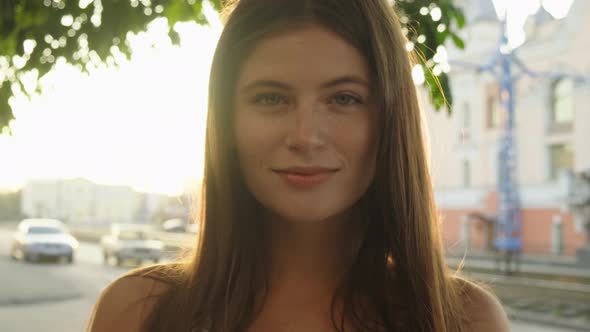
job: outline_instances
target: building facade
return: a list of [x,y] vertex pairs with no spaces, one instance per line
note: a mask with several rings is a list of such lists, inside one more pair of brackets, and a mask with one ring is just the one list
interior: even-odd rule
[[21,198],[21,208],[24,215],[31,217],[45,217],[56,218],[71,223],[96,223],[131,222],[135,219],[140,201],[138,193],[126,186],[107,186],[97,185],[90,181],[83,179],[66,179],[64,180],[48,180],[30,181],[23,188]]
[[[523,75],[515,85],[515,135],[517,172],[522,210],[522,249],[524,253],[573,255],[586,241],[582,223],[569,212],[565,202],[567,191],[562,175],[566,170],[579,171],[590,169],[590,81],[576,82],[566,77],[559,78],[554,75],[534,77]],[[450,75],[455,107],[450,117],[444,112],[436,112],[424,101],[431,153],[431,166],[437,203],[443,218],[443,237],[449,250],[462,250],[466,247],[476,250],[485,250],[490,244],[497,207],[497,173],[499,140],[503,131],[501,124],[505,113],[499,102],[499,82],[491,73],[479,72],[454,64]],[[566,19],[555,20],[543,9],[526,21],[527,42],[518,49],[516,54],[532,71],[559,72],[590,76],[590,57],[586,54],[590,48],[590,1],[575,0]],[[467,13],[468,24],[463,34],[467,48],[461,52],[448,47],[449,59],[482,64],[488,62],[498,46],[500,28],[491,0],[459,0]]]
[[157,223],[172,217],[188,218],[191,206],[186,194],[179,197],[173,197],[160,194],[135,192],[132,188],[125,186],[119,186],[99,185],[85,179],[62,179],[58,180],[44,180],[30,181],[23,187],[21,197],[21,214],[30,217],[41,217],[56,218],[72,224],[99,224],[122,223]]

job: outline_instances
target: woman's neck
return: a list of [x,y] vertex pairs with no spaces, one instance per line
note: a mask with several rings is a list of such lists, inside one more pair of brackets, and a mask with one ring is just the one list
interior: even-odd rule
[[308,222],[294,222],[286,221],[276,216],[270,216],[266,218],[269,229],[270,261],[270,293],[289,293],[293,296],[300,297],[302,301],[307,298],[322,296],[330,298],[350,268],[357,254],[362,236],[362,229],[360,220],[349,213],[326,221]]

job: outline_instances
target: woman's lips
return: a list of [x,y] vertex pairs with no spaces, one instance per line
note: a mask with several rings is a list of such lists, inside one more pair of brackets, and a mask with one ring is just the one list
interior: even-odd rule
[[335,173],[338,169],[320,168],[290,168],[286,169],[274,170],[279,176],[289,184],[297,187],[308,188],[316,186],[324,182]]

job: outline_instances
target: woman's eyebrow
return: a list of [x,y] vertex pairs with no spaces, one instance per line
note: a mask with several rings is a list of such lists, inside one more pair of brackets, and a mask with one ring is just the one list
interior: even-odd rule
[[328,88],[343,84],[354,84],[361,85],[365,87],[369,87],[369,83],[364,79],[358,76],[352,75],[346,75],[334,79],[322,84],[320,88]]
[[292,89],[292,87],[285,83],[279,81],[268,79],[259,79],[247,84],[247,85],[240,89],[241,94],[242,93],[246,93],[251,90],[258,88],[277,88],[281,89],[286,90]]
[[[280,81],[269,79],[259,79],[251,82],[239,90],[242,93],[246,93],[254,89],[259,88],[276,88],[284,90],[289,90],[294,89],[289,85]],[[323,89],[333,87],[338,85],[347,84],[357,84],[366,87],[370,86],[367,80],[355,75],[344,75],[346,76],[341,76],[323,83],[320,87]]]

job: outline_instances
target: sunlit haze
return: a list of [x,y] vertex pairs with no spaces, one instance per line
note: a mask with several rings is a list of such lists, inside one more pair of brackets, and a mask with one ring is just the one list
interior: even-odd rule
[[[29,180],[83,177],[101,184],[128,185],[140,191],[174,194],[179,194],[187,182],[202,178],[204,135],[206,114],[207,84],[211,59],[221,27],[211,9],[207,6],[208,18],[214,22],[210,27],[187,24],[177,26],[182,38],[181,47],[172,47],[166,33],[166,21],[155,22],[147,33],[143,33],[131,40],[134,53],[131,62],[123,64],[119,69],[104,66],[92,72],[90,76],[84,75],[72,66],[61,64],[43,79],[44,93],[29,100],[20,95],[13,104],[16,118],[11,125],[13,136],[0,136],[0,189],[17,189]],[[508,4],[511,37],[514,45],[522,44],[524,38],[522,27],[526,16],[536,11],[541,4],[556,18],[564,18],[574,0],[494,0],[497,5]],[[158,48],[150,47],[154,42]]]
[[[101,184],[128,185],[139,191],[179,194],[187,182],[202,178],[204,137],[207,101],[207,85],[211,59],[221,28],[214,14],[207,17],[214,20],[210,27],[187,24],[176,25],[183,40],[180,47],[172,47],[166,33],[167,25],[165,20],[155,21],[147,33],[140,34],[131,40],[134,55],[131,61],[118,68],[103,66],[86,76],[74,67],[62,63],[43,79],[44,93],[29,100],[21,96],[13,104],[16,119],[11,125],[13,136],[0,136],[1,167],[0,176],[0,189],[17,189],[30,179],[51,179],[83,177]],[[150,47],[154,42],[158,48]]]

